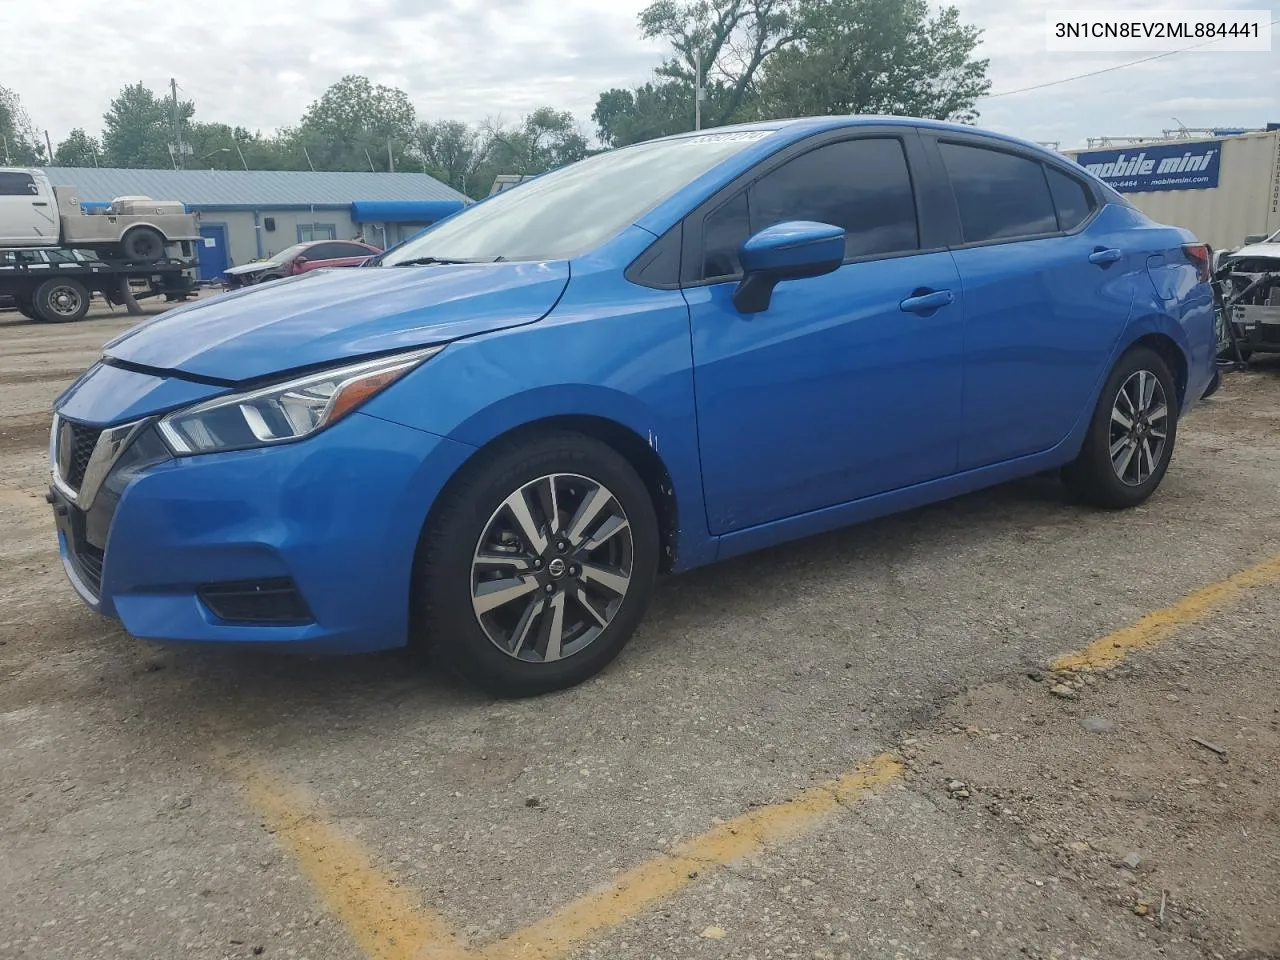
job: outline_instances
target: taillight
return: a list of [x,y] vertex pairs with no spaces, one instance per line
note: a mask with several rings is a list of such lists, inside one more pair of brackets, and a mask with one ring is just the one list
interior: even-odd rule
[[1200,242],[1193,244],[1184,244],[1182,248],[1187,260],[1196,265],[1198,277],[1201,282],[1208,282],[1211,278],[1211,255],[1209,246]]

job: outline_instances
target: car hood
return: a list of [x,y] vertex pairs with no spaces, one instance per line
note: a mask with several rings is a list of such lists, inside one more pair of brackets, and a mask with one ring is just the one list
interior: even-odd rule
[[569,280],[568,262],[554,261],[321,270],[195,302],[162,314],[107,343],[103,353],[107,358],[147,368],[232,384],[298,369],[402,349],[408,349],[534,322],[545,316],[557,303]]
[[231,267],[223,271],[223,275],[241,275],[263,271],[271,267],[281,267],[285,265],[267,261],[258,261]]

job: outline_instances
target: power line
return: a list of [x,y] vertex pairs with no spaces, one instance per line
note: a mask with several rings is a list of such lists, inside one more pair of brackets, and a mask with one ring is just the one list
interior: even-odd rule
[[[987,100],[1045,88],[1111,72],[1186,52],[1218,42],[1225,38],[1218,37],[1175,50],[1167,51],[1151,56],[1085,73],[1012,90],[1004,91],[979,98],[981,100]],[[1271,21],[1271,26],[1280,23],[1280,18]]]

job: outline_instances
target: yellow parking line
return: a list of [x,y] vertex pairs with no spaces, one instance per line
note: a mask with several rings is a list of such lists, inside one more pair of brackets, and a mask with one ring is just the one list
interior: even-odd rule
[[768,846],[810,832],[832,811],[902,776],[902,764],[890,754],[880,754],[837,779],[804,792],[789,801],[759,807],[719,825],[679,847],[675,852],[646,861],[621,875],[612,885],[582,896],[550,916],[482,950],[483,960],[557,960],[599,931],[618,925],[697,880],[705,871],[741,859]]
[[1274,583],[1280,579],[1280,556],[1273,556],[1242,570],[1230,577],[1197,590],[1170,606],[1145,615],[1134,624],[1100,639],[1081,650],[1059,657],[1051,666],[1056,670],[1094,670],[1114,665],[1123,659],[1130,651],[1149,647],[1159,643],[1179,628],[1202,620],[1249,588]]
[[313,810],[307,798],[248,760],[232,760],[223,755],[220,764],[237,778],[250,805],[298,863],[304,875],[313,883],[329,910],[341,919],[368,960],[461,960],[469,955],[443,920],[422,906],[419,900],[375,864],[367,851],[356,841],[344,835]]
[[[306,797],[249,761],[220,758],[240,783],[251,806],[296,859],[330,910],[343,921],[368,960],[563,960],[573,949],[703,878],[710,871],[779,843],[814,831],[834,810],[900,778],[904,769],[896,757],[881,753],[835,780],[806,791],[791,800],[759,807],[718,825],[667,854],[636,865],[607,886],[585,894],[549,916],[483,948],[466,949],[448,925],[392,879],[359,843],[344,835],[315,811]],[[1156,645],[1181,627],[1202,620],[1249,588],[1280,582],[1280,555],[1255,564],[1222,581],[1201,588],[1181,600],[1054,662],[1055,670],[1088,670],[1114,665],[1130,651]]]

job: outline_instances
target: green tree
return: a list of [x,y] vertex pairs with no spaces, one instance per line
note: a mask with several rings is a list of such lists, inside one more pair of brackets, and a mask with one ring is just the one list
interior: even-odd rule
[[418,123],[413,141],[423,170],[462,193],[477,193],[488,188],[490,184],[478,182],[476,174],[486,160],[492,143],[479,129],[455,119]]
[[[124,87],[111,102],[105,115],[102,143],[105,166],[127,168],[168,168],[173,166],[174,156],[170,148],[175,143],[172,101],[159,97],[142,82]],[[194,113],[194,105],[188,101],[180,101],[178,107],[180,135],[185,143],[189,134],[189,124]]]
[[99,165],[102,149],[95,139],[82,128],[76,127],[56,147],[53,162],[55,166],[76,167],[91,167]]
[[705,96],[701,110],[704,127],[757,118],[758,81],[771,58],[801,41],[800,14],[803,6],[828,2],[822,0],[655,0],[639,14],[639,25],[644,38],[667,40],[673,53],[657,68],[655,80],[629,91],[614,89],[601,94],[593,113],[601,139],[615,147],[694,128],[694,71],[700,60]]
[[955,6],[931,12],[927,0],[828,0],[806,4],[797,21],[804,42],[778,53],[767,65],[761,87],[761,109],[768,116],[791,116],[841,114],[887,114],[971,122],[977,119],[976,101],[991,88],[986,76],[989,60],[973,58],[982,30],[961,23]]
[[487,193],[498,174],[538,174],[580,160],[590,153],[588,141],[580,131],[572,113],[541,106],[510,128],[497,121],[486,121],[480,132],[484,145],[484,161],[477,169],[473,195],[481,196]]
[[17,165],[34,165],[44,162],[46,152],[38,131],[23,107],[17,93],[0,85],[0,162]]
[[[335,170],[388,170],[388,142],[398,170],[405,164],[414,140],[415,111],[406,94],[398,89],[377,84],[362,76],[348,75],[329,87],[306,111],[298,128],[282,139],[295,159],[305,149],[316,169]],[[298,168],[307,169],[305,158]]]
[[667,78],[656,83],[650,82],[631,90],[615,88],[600,94],[592,115],[601,141],[615,147],[673,134],[692,129],[694,120],[692,86]]

